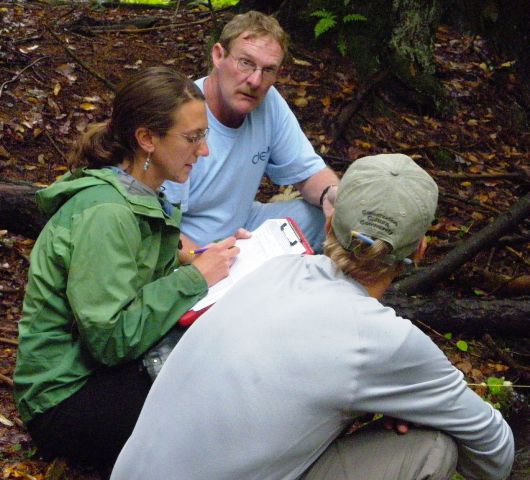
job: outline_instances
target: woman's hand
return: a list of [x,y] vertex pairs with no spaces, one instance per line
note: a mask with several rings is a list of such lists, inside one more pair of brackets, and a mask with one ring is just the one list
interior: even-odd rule
[[220,242],[210,244],[206,246],[207,249],[203,254],[197,255],[191,263],[199,270],[206,280],[209,287],[213,285],[227,276],[229,272],[230,267],[241,250],[235,244],[236,238],[232,236]]
[[239,228],[235,233],[234,235],[238,240],[241,239],[247,239],[251,237],[252,235],[253,234],[249,231],[243,228]]

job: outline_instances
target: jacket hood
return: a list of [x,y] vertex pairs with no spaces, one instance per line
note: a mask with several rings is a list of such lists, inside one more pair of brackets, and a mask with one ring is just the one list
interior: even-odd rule
[[82,190],[98,185],[112,185],[127,201],[135,213],[142,215],[164,219],[166,223],[178,226],[181,216],[179,208],[165,213],[160,205],[166,203],[163,193],[146,193],[147,188],[142,188],[126,179],[122,182],[120,176],[110,169],[85,169],[69,172],[50,186],[37,192],[36,197],[37,205],[45,215],[49,218],[71,198]]
[[116,186],[118,183],[114,174],[109,170],[104,169],[100,170],[94,170],[82,169],[84,170],[73,172],[68,172],[50,186],[36,192],[36,201],[39,208],[47,217],[51,217],[63,204],[80,191],[92,186],[110,183]]

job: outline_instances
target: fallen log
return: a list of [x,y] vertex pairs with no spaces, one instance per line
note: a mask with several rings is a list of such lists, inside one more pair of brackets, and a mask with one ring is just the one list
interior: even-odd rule
[[530,215],[530,192],[517,201],[509,211],[500,214],[496,220],[468,239],[461,242],[439,262],[434,265],[404,279],[393,286],[395,290],[409,295],[430,290],[440,281],[447,277],[479,252],[493,245],[500,237],[513,231],[516,226]]
[[[498,334],[530,336],[530,297],[526,296],[507,299],[490,299],[478,298],[456,299],[446,292],[441,291],[425,297],[408,297],[401,291],[391,291],[384,296],[384,303],[394,308],[403,317],[420,321],[441,332],[454,331],[467,332],[479,335],[490,332]],[[45,223],[45,219],[36,206],[35,199],[36,187],[28,184],[0,183],[0,229],[6,229],[13,233],[20,234],[30,238],[36,238]]]
[[446,291],[439,291],[428,296],[420,296],[408,297],[394,291],[386,293],[383,299],[383,304],[390,306],[402,317],[425,324],[441,333],[454,332],[468,333],[475,337],[479,337],[486,333],[491,333],[497,336],[515,336],[530,337],[530,296],[518,297],[507,299],[491,298],[455,298]]
[[35,197],[36,187],[32,185],[20,183],[8,183],[2,182],[0,185],[0,229],[6,229],[13,233],[23,235],[29,238],[36,238],[47,221],[36,206]]

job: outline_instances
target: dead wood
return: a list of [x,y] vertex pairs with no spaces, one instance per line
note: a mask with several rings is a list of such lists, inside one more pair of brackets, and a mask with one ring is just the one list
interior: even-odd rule
[[441,290],[428,296],[409,297],[393,292],[387,292],[383,299],[383,303],[394,308],[399,315],[412,321],[417,320],[442,333],[451,332],[460,332],[480,336],[486,333],[505,336],[519,336],[526,337],[530,336],[530,296],[507,299],[456,298],[450,293]]
[[2,182],[0,185],[0,228],[9,230],[13,233],[20,234],[30,238],[36,238],[46,222],[45,218],[36,206],[35,195],[37,188],[33,185],[21,183],[6,183]]
[[112,23],[108,21],[104,21],[96,19],[83,15],[67,26],[68,30],[83,34],[94,32],[119,30],[128,29],[142,29],[154,27],[159,22],[163,20],[163,17],[159,16],[145,16],[128,19],[124,22],[117,22]]
[[[474,333],[501,332],[505,335],[530,335],[530,297],[516,297],[509,299],[486,299],[482,298],[456,299],[443,292],[438,292],[428,297],[407,297],[400,288],[399,293],[389,292],[385,297],[385,303],[395,308],[399,314],[412,320],[417,319],[440,331],[460,331]],[[0,228],[35,239],[45,223],[45,219],[36,206],[35,199],[36,186],[26,184],[4,183],[0,183]],[[522,213],[513,209],[509,212],[503,214],[502,218],[510,217],[503,222],[511,224],[519,222]],[[417,277],[430,279],[429,270],[403,280],[400,284]],[[502,233],[492,234],[495,239],[511,227],[502,228]],[[455,250],[464,248],[460,245]],[[470,246],[468,251],[473,251]]]
[[509,211],[500,214],[495,221],[467,239],[461,242],[438,263],[415,274],[395,284],[393,289],[406,294],[413,294],[430,290],[440,281],[447,277],[479,252],[490,247],[502,236],[512,232],[516,226],[530,215],[530,193],[526,193]]

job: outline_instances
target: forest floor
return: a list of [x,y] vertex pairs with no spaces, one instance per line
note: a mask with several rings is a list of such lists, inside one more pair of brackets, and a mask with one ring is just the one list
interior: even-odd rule
[[[437,219],[429,233],[430,245],[425,263],[432,264],[444,256],[455,243],[474,234],[506,210],[528,191],[530,139],[527,114],[517,101],[520,82],[528,80],[517,75],[512,59],[498,57],[481,37],[460,34],[446,25],[437,31],[436,56],[438,72],[456,106],[454,114],[442,120],[406,104],[391,91],[375,89],[361,104],[345,134],[334,142],[330,127],[342,107],[361,90],[354,67],[330,46],[316,48],[294,43],[291,57],[276,84],[293,109],[313,145],[338,172],[343,172],[353,160],[366,155],[387,152],[408,153],[431,173],[440,186],[440,204]],[[90,123],[108,118],[113,86],[131,72],[151,65],[172,65],[195,79],[207,73],[207,46],[212,24],[208,11],[170,9],[92,8],[86,4],[49,5],[43,2],[0,2],[0,179],[28,182],[39,187],[49,184],[66,171],[66,155],[77,135]],[[98,480],[97,472],[83,469],[60,459],[48,463],[39,458],[12,402],[12,380],[17,348],[17,330],[33,239],[0,229],[0,478]],[[527,338],[506,338],[501,331],[494,335],[495,349],[483,342],[480,331],[476,336],[426,329],[481,396],[503,408],[517,433],[520,460],[512,474],[512,479],[528,478],[530,442],[527,402],[519,375],[530,371],[530,348]],[[526,219],[505,241],[479,254],[439,286],[461,296],[529,295],[530,225]],[[260,195],[262,200],[286,191],[264,181]],[[217,20],[225,21],[233,13],[223,12]],[[502,382],[514,382],[513,390]],[[140,29],[133,22],[144,21]]]

